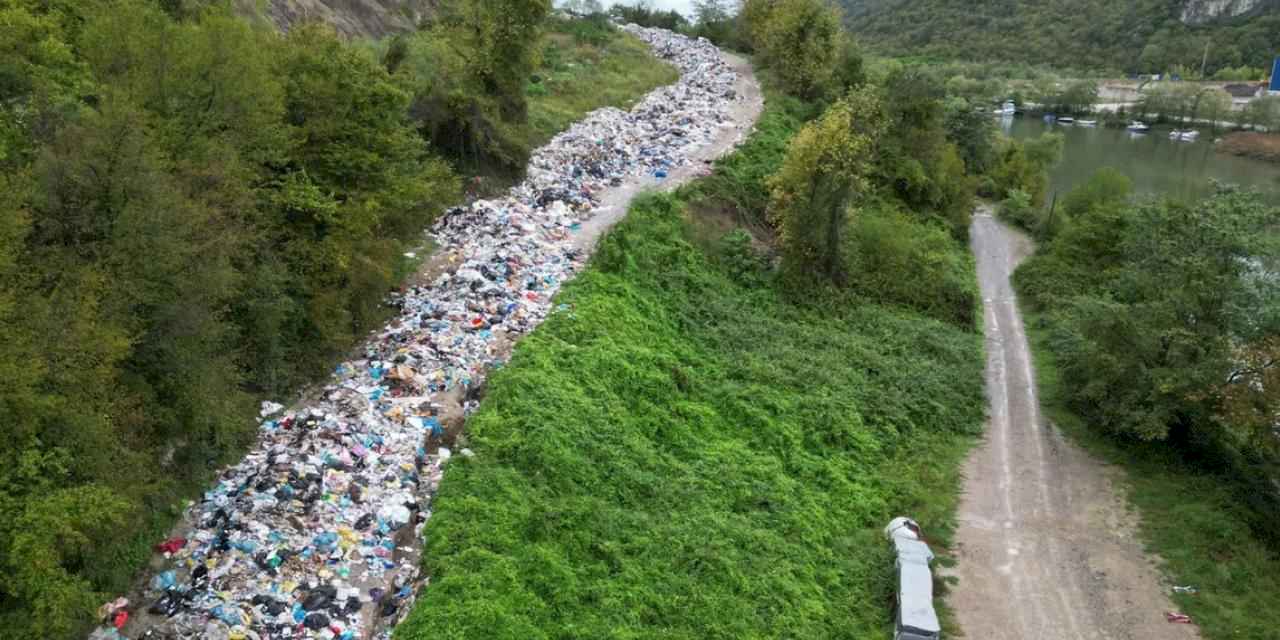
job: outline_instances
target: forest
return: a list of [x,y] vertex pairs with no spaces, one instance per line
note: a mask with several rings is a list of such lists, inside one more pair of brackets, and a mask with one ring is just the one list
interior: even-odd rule
[[462,176],[485,176],[480,189],[506,183],[522,172],[529,150],[592,108],[626,103],[675,76],[669,65],[654,64],[643,44],[599,25],[577,25],[551,19],[548,0],[457,1],[443,6],[420,30],[376,43],[345,40],[325,25],[301,25],[284,35],[238,14],[226,2],[131,0],[3,0],[0,8],[0,204],[0,435],[0,638],[76,638],[108,593],[123,591],[158,539],[219,465],[239,456],[257,429],[254,419],[261,399],[287,399],[318,377],[389,313],[383,300],[416,265],[406,254],[424,243],[423,229],[463,195]]
[[1269,70],[1276,51],[1276,33],[1280,32],[1280,5],[1268,1],[1242,17],[1216,19],[1202,24],[1185,24],[1181,18],[1185,2],[1181,0],[1072,0],[1064,2],[1034,2],[1026,0],[841,0],[849,27],[869,49],[883,55],[945,60],[1020,62],[1057,68],[1130,73],[1178,73],[1187,79],[1246,68],[1247,79],[1261,79]]

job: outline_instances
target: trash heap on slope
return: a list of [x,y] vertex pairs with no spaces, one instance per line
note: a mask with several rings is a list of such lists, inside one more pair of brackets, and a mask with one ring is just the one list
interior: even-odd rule
[[[654,91],[630,111],[607,108],[592,113],[533,154],[526,179],[501,200],[481,201],[449,211],[431,230],[442,251],[458,257],[447,274],[392,299],[401,314],[366,344],[364,358],[341,364],[319,398],[304,408],[282,413],[282,406],[265,402],[257,444],[241,462],[221,472],[217,484],[185,513],[180,535],[157,546],[166,556],[166,568],[151,579],[146,600],[132,614],[141,637],[273,640],[283,638],[357,638],[376,628],[381,638],[410,610],[420,583],[416,553],[433,495],[452,452],[442,446],[432,453],[431,439],[442,437],[441,396],[474,387],[497,361],[502,345],[533,329],[553,311],[552,299],[562,283],[583,267],[584,258],[574,246],[574,235],[599,204],[602,191],[639,175],[663,179],[728,124],[737,78],[712,44],[664,31],[627,25],[624,29],[648,42],[656,54],[680,67],[680,82]],[[117,639],[130,618],[126,600],[104,605],[106,624],[92,636],[104,640]]]

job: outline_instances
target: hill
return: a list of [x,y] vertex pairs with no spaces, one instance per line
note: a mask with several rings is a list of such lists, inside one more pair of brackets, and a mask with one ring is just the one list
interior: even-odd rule
[[1111,69],[1134,73],[1182,69],[1199,72],[1208,46],[1207,73],[1243,66],[1267,70],[1277,50],[1276,34],[1280,32],[1280,0],[1068,0],[1056,2],[1033,2],[1029,0],[839,0],[851,27],[865,45],[878,53],[963,60],[1018,62],[1084,69]]
[[321,21],[331,24],[340,33],[348,37],[381,37],[389,34],[413,30],[430,11],[439,3],[435,0],[237,0],[237,5],[242,13],[261,16],[283,31],[287,31],[292,26],[306,22]]

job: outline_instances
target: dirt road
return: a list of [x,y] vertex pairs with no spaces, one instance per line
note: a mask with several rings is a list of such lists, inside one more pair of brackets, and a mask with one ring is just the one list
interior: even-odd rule
[[1010,281],[1012,270],[1033,250],[1029,240],[993,218],[988,208],[977,211],[970,231],[985,309],[989,417],[985,441],[973,452],[965,466],[965,492],[960,506],[955,575],[960,579],[948,599],[967,638],[974,640],[1174,640],[1200,637],[1194,627],[1166,622],[1164,612],[1174,610],[1157,571],[1135,538],[1134,518],[1112,484],[1116,473],[1069,442],[1041,415],[1027,338]]

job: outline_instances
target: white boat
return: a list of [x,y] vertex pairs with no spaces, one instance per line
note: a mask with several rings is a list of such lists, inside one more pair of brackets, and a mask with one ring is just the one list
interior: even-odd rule
[[1146,124],[1140,121],[1135,120],[1128,125],[1127,129],[1132,132],[1137,132],[1144,133],[1150,130],[1150,127]]
[[1001,113],[1007,115],[1013,115],[1016,111],[1016,104],[1012,101],[1007,101],[1003,103],[1001,109]]
[[1098,122],[1097,120],[1079,120],[1075,122],[1077,125],[1085,127],[1093,127],[1097,126]]
[[1063,124],[1072,124],[1075,122],[1074,118],[1069,116],[1059,117],[1057,120],[1058,123]]
[[1173,140],[1185,141],[1189,142],[1194,141],[1198,138],[1199,132],[1195,130],[1175,130],[1170,133],[1170,139]]

